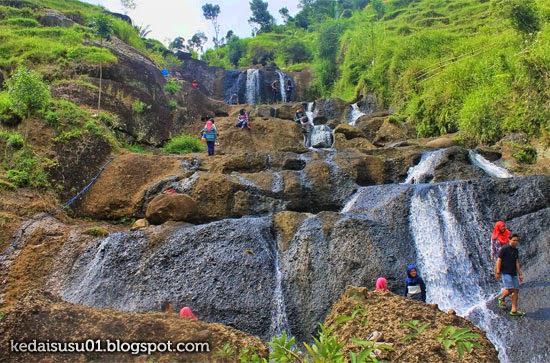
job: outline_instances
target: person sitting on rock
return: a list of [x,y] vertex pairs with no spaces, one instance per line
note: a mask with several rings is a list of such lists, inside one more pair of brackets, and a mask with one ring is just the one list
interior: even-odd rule
[[239,112],[238,119],[238,121],[235,126],[237,127],[250,129],[248,115],[245,111],[245,109],[241,109]]
[[186,306],[181,309],[179,314],[181,318],[182,317],[189,318],[191,319],[198,320],[198,319],[193,313],[189,307]]
[[161,308],[162,312],[167,313],[173,313],[173,307],[170,301],[165,301],[161,304]]
[[191,84],[192,84],[192,85],[195,89],[199,90],[199,84],[197,80],[193,80]]
[[407,267],[407,278],[405,282],[404,296],[419,301],[426,302],[426,287],[423,279],[419,276],[416,265],[412,264]]
[[305,116],[306,116],[304,112],[302,107],[299,107],[295,112],[294,122],[301,123],[302,118]]
[[387,279],[383,277],[379,277],[376,282],[376,283],[375,287],[376,291],[388,291],[387,284]]

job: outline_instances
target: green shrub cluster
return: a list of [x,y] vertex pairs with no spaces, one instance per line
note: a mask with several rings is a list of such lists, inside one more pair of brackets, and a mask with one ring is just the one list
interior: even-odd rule
[[186,134],[183,134],[170,140],[163,148],[165,152],[173,154],[183,154],[195,152],[201,152],[205,150],[205,146],[198,137]]

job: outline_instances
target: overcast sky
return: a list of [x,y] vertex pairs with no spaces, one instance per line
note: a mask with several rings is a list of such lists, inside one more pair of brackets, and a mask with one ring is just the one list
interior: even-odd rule
[[[247,20],[251,15],[249,0],[136,0],[137,9],[126,11],[136,25],[144,27],[148,25],[151,32],[147,37],[156,39],[167,45],[176,37],[181,36],[187,40],[198,31],[203,31],[209,38],[207,47],[214,47],[211,41],[213,33],[212,23],[204,18],[201,6],[207,3],[220,6],[220,13],[218,17],[218,22],[220,26],[220,37],[225,36],[228,30],[232,30],[240,37],[251,37],[251,28]],[[269,12],[276,18],[277,25],[282,23],[279,13],[280,8],[287,7],[291,16],[295,15],[298,11],[298,0],[267,0]],[[89,3],[103,6],[110,11],[124,13],[119,0],[80,0]]]

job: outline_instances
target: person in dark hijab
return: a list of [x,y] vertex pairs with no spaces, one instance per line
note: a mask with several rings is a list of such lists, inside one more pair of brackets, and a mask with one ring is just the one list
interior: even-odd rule
[[420,276],[417,269],[416,265],[412,264],[407,267],[407,278],[405,283],[404,296],[413,299],[424,302],[426,302],[426,288],[425,284],[423,280]]

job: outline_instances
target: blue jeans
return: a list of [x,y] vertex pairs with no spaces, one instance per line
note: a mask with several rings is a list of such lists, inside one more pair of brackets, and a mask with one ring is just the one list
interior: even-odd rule
[[210,155],[214,155],[215,140],[208,140],[206,141],[208,153],[209,157]]

